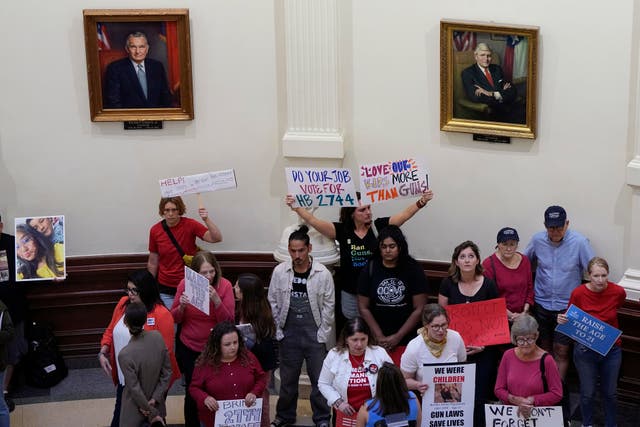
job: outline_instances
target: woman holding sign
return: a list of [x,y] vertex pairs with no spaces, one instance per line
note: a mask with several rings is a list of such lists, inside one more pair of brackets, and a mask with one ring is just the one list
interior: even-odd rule
[[[219,323],[227,321],[234,322],[234,307],[235,303],[233,290],[230,281],[222,277],[220,266],[212,253],[205,251],[200,251],[193,258],[191,268],[195,271],[209,280],[209,311],[208,315],[189,303],[189,298],[185,293],[185,280],[183,279],[178,286],[175,299],[171,309],[175,322],[181,325],[176,342],[176,354],[179,366],[184,375],[186,386],[190,384],[194,370],[195,362],[205,346],[209,337],[209,332]],[[199,427],[196,403],[189,393],[186,393],[184,406],[185,426]]]
[[198,357],[192,380],[188,390],[197,404],[199,419],[203,426],[214,427],[215,413],[221,408],[218,401],[243,399],[245,407],[252,407],[256,404],[257,396],[262,396],[266,383],[266,377],[256,357],[245,348],[244,341],[235,325],[229,322],[224,322],[216,325],[211,332],[202,354]]
[[221,232],[209,216],[208,210],[201,206],[198,211],[204,225],[192,219],[183,216],[186,212],[186,207],[181,197],[175,197],[161,198],[159,205],[159,214],[163,219],[150,228],[149,241],[149,256],[147,268],[157,279],[162,300],[168,308],[172,306],[177,287],[180,282],[184,277],[184,265],[189,266],[188,259],[199,250],[196,244],[196,237],[210,243],[222,242]]
[[401,359],[401,368],[410,390],[417,390],[422,394],[428,389],[428,384],[423,382],[422,373],[422,367],[427,364],[465,362],[467,358],[466,348],[463,340],[459,333],[448,328],[449,318],[447,311],[438,304],[426,304],[422,313],[422,321],[423,327],[418,330],[418,336],[410,341]]
[[[471,241],[464,241],[454,249],[448,278],[443,279],[441,284],[438,299],[439,304],[445,307],[450,304],[462,304],[483,301],[498,298],[498,292],[494,281],[483,276],[483,268],[480,262],[480,253],[477,245]],[[474,420],[474,426],[480,427],[485,425],[484,406],[490,398],[495,380],[498,357],[495,346],[476,346],[466,345],[468,362],[476,363],[476,378]]]
[[531,315],[525,314],[515,320],[511,329],[511,341],[516,347],[506,351],[499,366],[498,375],[494,390],[497,397],[505,404],[515,405],[519,407],[518,411],[521,416],[528,418],[534,406],[548,406],[557,405],[561,400],[563,395],[562,382],[554,359],[536,344],[539,335],[537,321]]
[[[583,426],[593,425],[593,406],[597,382],[599,376],[602,398],[604,403],[605,423],[607,427],[616,425],[616,412],[617,380],[621,364],[621,341],[619,338],[604,357],[598,353],[579,343],[574,343],[573,359],[580,379],[580,400]],[[602,258],[595,257],[588,262],[587,270],[590,281],[573,289],[569,302],[569,306],[574,305],[594,317],[611,326],[618,328],[618,320],[617,311],[623,304],[626,298],[625,289],[616,284],[608,281],[609,267],[607,261]],[[567,323],[569,318],[564,314],[559,314],[557,320],[559,324]]]
[[342,314],[348,319],[358,316],[357,285],[360,272],[372,256],[377,246],[375,228],[379,232],[388,225],[401,226],[410,219],[433,198],[433,190],[426,190],[416,202],[412,203],[400,212],[390,217],[372,219],[371,205],[362,205],[360,200],[361,194],[357,192],[359,207],[341,207],[338,222],[329,222],[315,217],[312,212],[301,207],[294,207],[295,199],[291,194],[286,197],[286,204],[302,219],[327,238],[338,241],[340,250],[340,265],[335,282],[340,292]]

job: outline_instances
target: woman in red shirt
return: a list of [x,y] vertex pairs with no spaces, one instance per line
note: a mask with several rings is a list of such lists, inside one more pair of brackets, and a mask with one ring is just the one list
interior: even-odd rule
[[[593,406],[597,382],[599,376],[602,397],[604,405],[605,421],[605,427],[616,426],[616,412],[617,380],[621,364],[621,341],[619,338],[604,357],[598,353],[579,343],[574,344],[573,360],[580,379],[580,401],[583,426],[593,426]],[[617,310],[623,305],[626,298],[625,289],[616,284],[608,281],[609,267],[607,261],[602,258],[594,257],[588,264],[587,269],[590,281],[574,289],[569,300],[569,305],[574,305],[582,310],[613,327],[618,328]],[[558,324],[565,324],[568,320],[566,314],[558,314]]]

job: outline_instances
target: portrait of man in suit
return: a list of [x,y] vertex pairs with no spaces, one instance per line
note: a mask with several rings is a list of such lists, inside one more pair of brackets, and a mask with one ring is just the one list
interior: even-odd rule
[[127,34],[125,47],[128,57],[111,62],[106,69],[104,85],[104,94],[103,98],[104,108],[110,109],[125,108],[162,108],[171,107],[172,97],[169,87],[166,72],[162,63],[148,57],[150,46],[146,34],[138,31]]
[[487,43],[478,43],[474,51],[475,64],[470,65],[462,71],[462,81],[466,97],[470,101],[487,105],[489,114],[486,119],[503,122],[520,122],[524,119],[520,117],[523,113],[522,109],[515,105],[518,95],[516,86],[506,78],[501,65],[492,64],[493,52]]

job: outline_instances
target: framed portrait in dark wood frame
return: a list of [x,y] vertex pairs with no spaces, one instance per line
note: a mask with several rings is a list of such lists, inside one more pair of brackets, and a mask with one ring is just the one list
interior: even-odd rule
[[440,128],[444,131],[462,132],[480,134],[535,139],[537,119],[537,77],[538,27],[505,25],[477,22],[442,20],[440,24],[440,46],[441,56],[440,77],[441,91]]
[[194,120],[189,18],[188,9],[88,9],[83,11],[89,97],[91,120],[95,122],[114,121],[141,121]]

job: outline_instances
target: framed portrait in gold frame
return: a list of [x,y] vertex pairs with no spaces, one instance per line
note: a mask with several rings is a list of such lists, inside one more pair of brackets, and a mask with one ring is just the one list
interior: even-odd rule
[[440,24],[440,47],[441,55],[440,78],[441,90],[440,129],[446,131],[535,139],[537,120],[537,78],[538,26],[517,26],[465,21],[442,20]]
[[193,103],[189,17],[188,9],[88,9],[83,11],[89,97],[91,120],[95,122],[116,121],[141,121],[194,120]]

